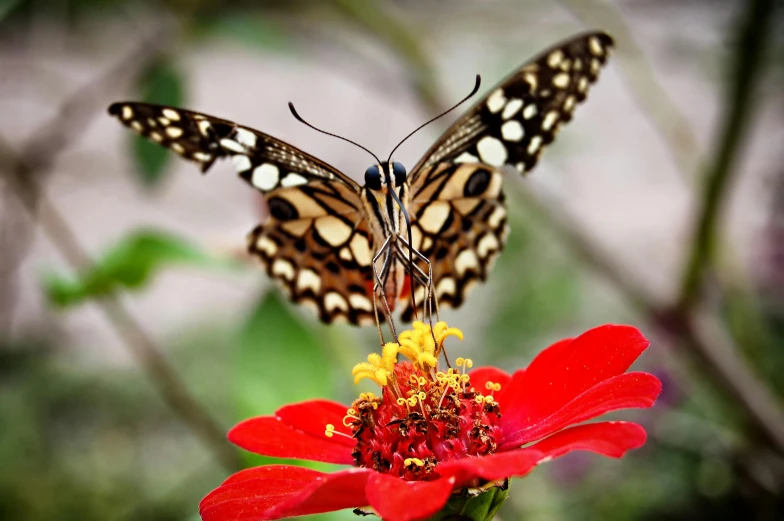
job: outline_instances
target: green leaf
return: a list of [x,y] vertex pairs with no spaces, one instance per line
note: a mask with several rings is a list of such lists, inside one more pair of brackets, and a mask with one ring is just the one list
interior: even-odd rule
[[132,233],[121,240],[90,268],[74,280],[50,273],[45,275],[43,283],[49,302],[60,307],[73,306],[88,299],[108,295],[123,288],[133,289],[142,287],[159,270],[166,266],[183,264],[209,266],[227,266],[229,263],[211,257],[186,241],[173,235],[157,231],[141,230]]
[[290,305],[284,302],[277,291],[270,291],[265,294],[256,308],[252,311],[239,335],[237,373],[235,378],[239,419],[272,413],[285,404],[316,398],[330,398],[334,391],[335,362],[323,337],[315,333],[312,326],[296,316]]
[[[139,80],[140,97],[142,101],[164,105],[181,106],[184,100],[184,81],[172,62],[166,58],[162,57],[153,62],[142,73]],[[132,153],[141,181],[146,185],[152,187],[161,182],[167,164],[171,154],[167,149],[140,136],[132,134]]]

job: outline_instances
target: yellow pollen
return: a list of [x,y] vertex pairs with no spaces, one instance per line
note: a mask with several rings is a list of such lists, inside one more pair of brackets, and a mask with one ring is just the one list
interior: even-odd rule
[[481,395],[477,395],[475,398],[476,403],[480,403],[478,404],[484,403],[484,397]]
[[424,465],[424,463],[421,459],[417,458],[408,458],[404,460],[404,466],[408,466],[415,465],[419,467],[425,466]]
[[335,428],[333,424],[327,424],[326,427],[325,431],[325,435],[330,438],[333,437]]
[[485,397],[484,398],[484,402],[490,404],[494,402],[494,397],[490,395]]

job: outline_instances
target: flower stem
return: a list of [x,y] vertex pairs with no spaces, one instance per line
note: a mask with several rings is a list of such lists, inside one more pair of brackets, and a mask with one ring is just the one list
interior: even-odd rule
[[493,487],[477,495],[473,495],[465,494],[453,497],[441,511],[427,521],[489,521],[493,520],[496,514],[508,496],[508,486],[502,486],[500,487]]

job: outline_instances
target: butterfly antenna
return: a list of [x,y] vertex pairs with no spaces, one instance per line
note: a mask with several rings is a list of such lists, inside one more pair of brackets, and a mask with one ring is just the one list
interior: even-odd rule
[[460,101],[447,110],[429,120],[412,131],[397,144],[389,155],[387,162],[389,162],[394,153],[407,139],[424,127],[436,120],[447,114],[458,107],[474,95],[479,89],[481,82],[481,77],[477,73],[474,87],[470,93]]
[[331,133],[318,128],[304,120],[297,112],[292,102],[289,102],[288,105],[290,110],[293,115],[298,121],[315,130],[321,133],[343,140],[356,146],[364,150],[370,154],[376,160],[378,164],[382,164],[380,160],[375,154],[365,147],[349,139],[342,136]]

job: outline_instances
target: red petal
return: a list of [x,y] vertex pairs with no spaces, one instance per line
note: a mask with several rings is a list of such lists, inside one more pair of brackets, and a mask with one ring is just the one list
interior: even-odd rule
[[502,395],[507,404],[503,415],[518,418],[528,418],[535,422],[550,416],[579,395],[600,382],[617,375],[624,373],[649,343],[636,328],[630,326],[606,325],[589,330],[573,340],[564,340],[550,346],[537,356],[523,373],[516,373]]
[[367,484],[367,495],[369,503],[384,521],[411,521],[428,518],[440,510],[446,503],[454,487],[455,479],[449,478],[426,482],[422,481],[405,481],[397,477],[378,473],[371,475]]
[[661,383],[653,374],[634,372],[616,376],[594,386],[580,395],[547,418],[534,418],[505,414],[501,418],[504,436],[500,443],[499,450],[510,450],[558,431],[565,427],[591,419],[611,411],[626,408],[646,408],[651,406],[661,391]]
[[440,464],[437,469],[442,478],[455,477],[458,488],[478,478],[490,481],[525,475],[540,463],[563,455],[574,450],[586,450],[612,457],[621,457],[626,451],[641,446],[647,438],[644,429],[637,424],[625,422],[603,422],[574,427],[562,431],[542,441],[527,447],[506,452],[497,453],[490,456],[465,458]]
[[280,419],[273,417],[258,417],[241,422],[228,432],[228,439],[232,442],[246,450],[263,455],[274,457],[303,459],[341,464],[353,464],[353,459],[351,455],[354,445],[353,440],[337,435],[329,438],[322,431],[320,436],[311,434],[301,431],[283,423]]
[[219,487],[206,496],[200,503],[199,508],[203,521],[219,521],[223,520],[242,521],[257,521],[271,518],[263,516],[264,511],[286,499],[326,474],[302,467],[281,465],[270,465],[243,470],[232,475]]
[[275,519],[333,511],[348,508],[362,507],[369,504],[366,492],[368,478],[377,473],[373,470],[362,468],[354,468],[330,474],[325,474],[298,492],[289,496],[286,500],[272,507],[264,513],[263,519]]
[[499,401],[501,394],[508,384],[511,378],[509,374],[495,367],[487,366],[474,369],[469,372],[471,380],[471,384],[479,393],[486,394],[490,393],[484,385],[489,381],[501,384],[502,390],[493,394],[497,402],[503,406],[503,403]]
[[[340,403],[327,400],[313,400],[295,404],[287,405],[276,411],[275,416],[288,425],[303,432],[319,437],[323,437],[326,424],[332,424],[337,432],[342,432],[350,436],[352,435],[351,430],[343,425],[343,419],[346,415],[348,407]],[[338,436],[344,443],[354,446],[354,441]]]

